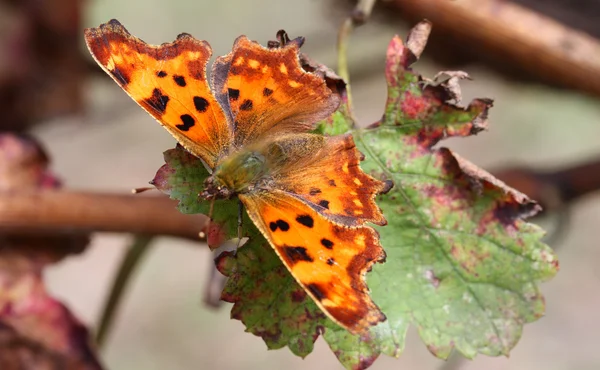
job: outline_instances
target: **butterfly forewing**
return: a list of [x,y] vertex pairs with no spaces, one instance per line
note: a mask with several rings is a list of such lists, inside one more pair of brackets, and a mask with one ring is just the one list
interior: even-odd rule
[[166,43],[159,46],[150,45],[131,35],[117,20],[113,20],[96,28],[85,29],[85,39],[89,50],[98,63],[134,100],[156,119],[188,150],[202,159],[212,168],[221,154],[227,150],[232,140],[230,125],[223,110],[214,98],[206,78],[206,65],[212,53],[210,46],[207,42],[198,40],[187,34],[182,34],[173,43]]
[[339,105],[339,97],[330,90],[323,79],[302,69],[298,57],[299,50],[297,43],[290,43],[280,48],[268,49],[242,35],[235,42],[232,52],[221,60],[228,65],[227,76],[220,90],[220,94],[227,94],[235,128],[235,143],[240,146],[259,140],[265,135],[271,136],[284,133],[303,133],[312,129],[314,124],[332,114]]

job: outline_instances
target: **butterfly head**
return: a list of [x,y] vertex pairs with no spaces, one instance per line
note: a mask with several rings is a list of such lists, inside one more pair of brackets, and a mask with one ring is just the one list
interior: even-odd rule
[[235,192],[228,187],[223,185],[218,179],[213,176],[208,177],[204,184],[204,191],[198,196],[201,198],[206,200],[225,199],[229,199],[235,196]]

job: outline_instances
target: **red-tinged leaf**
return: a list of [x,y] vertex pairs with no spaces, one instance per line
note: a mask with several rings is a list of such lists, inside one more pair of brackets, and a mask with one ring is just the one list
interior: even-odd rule
[[[47,235],[33,235],[5,229],[0,236],[0,369],[78,369],[95,370],[101,367],[94,353],[87,330],[70,312],[63,304],[49,295],[42,280],[43,269],[49,264],[54,263],[71,254],[83,252],[90,238],[86,235],[53,234],[49,231]],[[51,188],[59,186],[58,180],[47,170],[48,158],[40,146],[33,138],[5,134],[0,136],[0,190],[5,191],[13,191]]]
[[[372,295],[388,318],[377,338],[380,352],[395,356],[400,354],[408,324],[416,325],[423,340],[432,353],[445,359],[454,347],[469,359],[480,353],[495,356],[508,354],[520,338],[523,325],[541,318],[544,311],[544,300],[536,284],[554,276],[558,269],[558,262],[552,250],[541,241],[543,230],[523,220],[539,211],[539,206],[524,195],[508,187],[486,172],[446,148],[433,147],[446,137],[474,135],[487,127],[487,115],[492,103],[489,99],[475,99],[466,108],[453,103],[461,96],[455,81],[432,85],[410,68],[418,53],[411,50],[411,45],[423,45],[422,40],[410,40],[405,44],[397,36],[390,44],[387,55],[388,100],[385,113],[381,121],[372,127],[355,133],[357,145],[367,158],[361,165],[364,170],[377,177],[393,180],[395,186],[389,193],[380,197],[379,202],[389,224],[379,229],[382,243],[387,253],[387,263],[375,266],[368,279]],[[416,38],[428,33],[416,33]],[[451,77],[465,76],[452,73]]]
[[231,313],[232,318],[242,321],[249,332],[261,337],[270,349],[276,349],[288,346],[294,354],[304,357],[311,352],[315,341],[329,321],[291,276],[275,254],[273,250],[255,228],[250,226],[250,240],[234,254],[233,252],[224,252],[215,260],[219,271],[229,278],[222,294],[223,300],[234,304]]
[[60,187],[60,181],[47,167],[49,160],[47,155],[41,146],[31,137],[24,135],[6,134],[0,134],[0,191],[7,191],[39,189],[50,189]]
[[[88,370],[101,369],[101,366],[95,356],[87,330],[70,312],[64,305],[50,296],[44,286],[41,276],[41,271],[22,271],[17,273],[14,268],[6,266],[6,262],[15,263],[15,259],[0,255],[0,369],[82,369]],[[28,262],[21,260],[21,267]]]

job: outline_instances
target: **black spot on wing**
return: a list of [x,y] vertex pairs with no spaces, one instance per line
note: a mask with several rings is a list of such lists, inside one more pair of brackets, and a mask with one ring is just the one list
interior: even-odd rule
[[322,238],[321,241],[320,241],[323,246],[328,249],[332,249],[334,244],[333,242],[328,239],[324,238]]
[[166,77],[167,75],[167,73],[166,72],[161,70],[162,71],[159,71],[156,73],[157,77],[162,78]]
[[332,265],[336,264],[335,263],[335,260],[332,258],[328,258],[326,263],[331,266]]
[[273,90],[272,90],[268,88],[264,88],[263,91],[263,96],[267,97],[273,94]]
[[155,88],[152,93],[152,96],[144,101],[144,103],[155,110],[161,114],[164,114],[166,108],[169,101],[169,96],[163,95],[161,89]]
[[183,76],[175,75],[174,74],[173,79],[177,85],[181,86],[179,87],[184,87],[186,86],[186,82],[184,77]]
[[284,246],[283,249],[288,259],[291,263],[296,263],[302,261],[311,262],[315,261],[308,253],[306,248],[298,246]]
[[190,128],[194,126],[195,122],[194,118],[188,114],[185,114],[180,116],[181,121],[182,119],[182,124],[176,125],[177,128],[182,131],[188,131]]
[[229,88],[228,91],[228,95],[230,100],[235,101],[236,101],[239,99],[240,91],[237,89],[233,89]]
[[320,193],[321,193],[321,189],[312,187],[313,188],[310,188],[309,194],[312,196],[316,195]]
[[278,220],[277,223],[278,227],[283,231],[288,231],[290,227],[288,223],[286,221],[282,220]]
[[331,187],[335,187],[337,186],[335,181],[334,179],[330,179],[328,182],[328,183]]
[[278,221],[272,222],[269,223],[269,227],[273,232],[277,231],[278,228],[285,232],[286,231],[288,231],[290,227],[288,223],[286,221],[279,219]]
[[330,202],[326,200],[320,200],[318,204],[322,207],[328,209],[329,209],[329,204]]
[[198,112],[203,113],[207,110],[209,105],[208,101],[204,98],[196,96],[195,95],[193,99],[194,105],[195,107]]
[[253,104],[252,100],[247,99],[240,105],[239,109],[243,111],[247,111],[252,110],[253,106]]
[[308,215],[301,215],[296,218],[296,220],[297,222],[309,228],[312,228],[314,225],[314,221],[312,217]]

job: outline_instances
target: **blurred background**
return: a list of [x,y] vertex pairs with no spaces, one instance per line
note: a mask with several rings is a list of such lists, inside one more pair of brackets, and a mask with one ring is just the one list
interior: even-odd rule
[[[600,369],[599,271],[600,251],[600,193],[591,181],[600,174],[598,165],[578,174],[585,187],[575,194],[555,172],[600,160],[600,69],[588,69],[587,85],[568,74],[579,66],[557,61],[566,68],[548,71],[534,48],[520,52],[521,60],[490,41],[503,30],[485,30],[465,20],[461,26],[443,20],[444,15],[411,1],[393,0],[378,5],[370,20],[352,33],[348,57],[356,116],[362,126],[381,118],[386,96],[384,61],[387,44],[396,33],[404,38],[410,26],[426,16],[433,21],[432,41],[414,68],[432,78],[439,70],[458,69],[467,71],[474,80],[461,82],[465,104],[475,97],[494,98],[489,131],[466,139],[453,139],[442,143],[483,168],[516,177],[523,191],[535,193],[549,210],[559,210],[563,218],[550,214],[546,223],[552,233],[558,223],[562,226],[549,242],[558,252],[562,269],[554,280],[541,286],[547,302],[547,316],[525,327],[522,339],[508,358],[483,357],[456,365],[459,369]],[[82,30],[116,18],[135,35],[154,45],[173,40],[181,31],[211,42],[215,56],[228,53],[236,37],[243,34],[266,45],[282,27],[291,37],[306,36],[304,52],[331,67],[336,65],[336,40],[339,27],[352,10],[354,2],[305,0],[291,1],[261,0],[250,1],[130,0],[49,0],[43,1],[0,1],[0,128],[4,131],[28,132],[42,143],[51,159],[51,168],[70,190],[127,193],[133,188],[146,186],[163,162],[162,153],[176,142],[95,65],[84,46]],[[302,361],[286,349],[268,352],[261,339],[245,332],[242,323],[229,319],[229,304],[215,310],[204,306],[203,298],[210,271],[211,252],[203,244],[172,237],[159,237],[137,271],[101,355],[108,369],[189,369],[342,369],[324,341],[319,339],[312,354]],[[122,233],[95,233],[86,251],[44,270],[50,292],[64,302],[92,330],[97,323],[115,271],[132,236]],[[520,1],[521,5],[564,23],[572,31],[600,37],[600,4],[596,1]],[[371,369],[438,369],[444,364],[428,352],[412,329],[401,359],[380,357]],[[587,48],[583,61],[600,61],[600,49]],[[481,1],[501,8],[510,1]],[[540,41],[555,35],[544,35],[545,28],[538,28]],[[518,171],[504,171],[516,167],[527,168],[524,175]],[[522,42],[516,38],[507,44]]]

